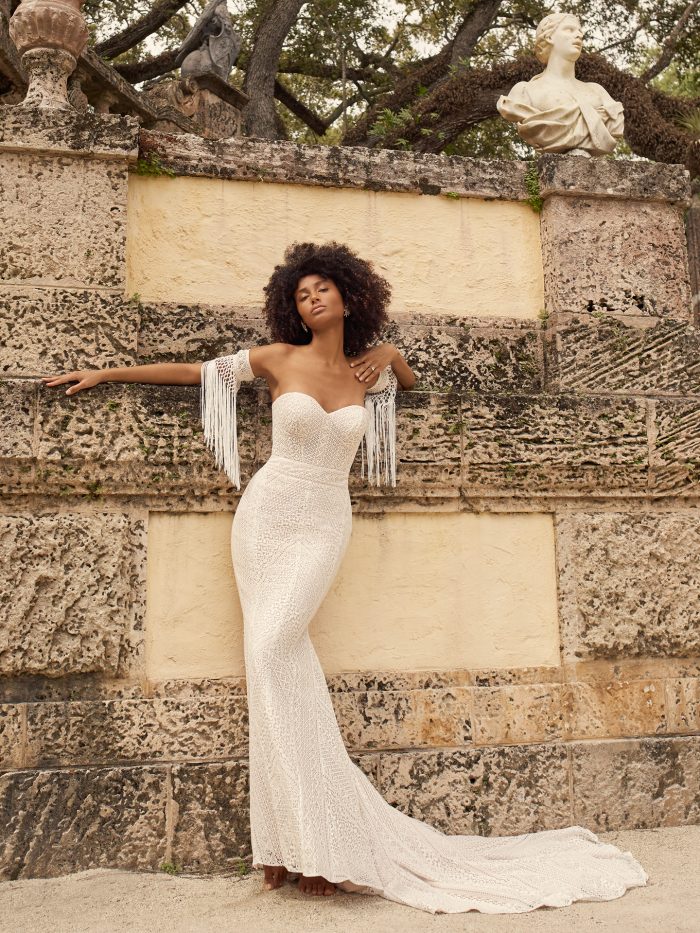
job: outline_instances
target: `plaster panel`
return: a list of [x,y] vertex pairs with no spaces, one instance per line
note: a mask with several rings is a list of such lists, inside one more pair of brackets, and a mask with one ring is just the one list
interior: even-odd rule
[[340,240],[371,260],[393,286],[392,310],[536,318],[544,303],[538,217],[526,204],[473,198],[453,199],[421,196],[417,194],[219,180],[210,178],[129,176],[127,247],[127,291],[153,301],[262,303],[264,285],[291,242]]
[[[353,535],[337,578],[309,629],[325,672],[353,671],[520,667],[557,664],[559,655],[552,516],[539,514],[393,513],[380,516],[356,515]],[[244,676],[242,618],[230,557],[231,514],[224,513],[153,513],[149,517],[146,647],[146,666],[149,679]]]

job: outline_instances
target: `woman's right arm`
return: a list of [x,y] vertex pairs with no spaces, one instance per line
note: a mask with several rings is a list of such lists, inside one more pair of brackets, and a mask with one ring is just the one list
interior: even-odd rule
[[41,377],[46,386],[55,386],[70,382],[78,383],[67,390],[65,394],[69,395],[105,382],[116,382],[179,385],[191,385],[200,384],[202,363],[159,363],[97,370],[84,370],[72,371],[61,375]]
[[[197,363],[161,363],[95,370],[85,370],[73,371],[60,375],[41,377],[44,384],[51,387],[74,381],[78,384],[67,389],[65,394],[72,395],[81,390],[90,388],[102,383],[115,382],[178,385],[200,385],[203,362]],[[288,344],[274,343],[250,348],[250,364],[255,376],[261,376],[269,380],[289,349]]]

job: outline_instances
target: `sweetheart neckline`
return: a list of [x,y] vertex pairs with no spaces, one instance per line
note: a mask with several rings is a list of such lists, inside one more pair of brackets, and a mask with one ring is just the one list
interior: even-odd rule
[[315,397],[307,393],[296,390],[291,390],[281,394],[274,399],[271,404],[273,405],[281,398],[287,395],[301,395],[312,400],[325,414],[329,416],[338,412],[352,408],[359,408],[366,410],[364,405],[358,403],[347,405],[331,411],[327,411]]

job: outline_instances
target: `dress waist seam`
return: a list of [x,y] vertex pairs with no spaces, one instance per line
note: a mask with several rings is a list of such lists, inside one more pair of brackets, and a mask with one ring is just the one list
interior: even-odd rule
[[311,479],[316,482],[323,482],[330,485],[343,486],[347,485],[348,479],[348,471],[306,461],[298,460],[273,453],[265,463],[273,469],[277,466],[283,470],[286,475],[291,475],[303,479]]

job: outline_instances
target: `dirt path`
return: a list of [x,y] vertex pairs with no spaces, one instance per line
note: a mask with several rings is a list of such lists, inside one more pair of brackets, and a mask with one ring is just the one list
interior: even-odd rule
[[0,932],[5,933],[172,933],[203,933],[247,930],[257,933],[415,933],[466,930],[493,933],[521,933],[526,930],[547,933],[586,933],[606,930],[623,933],[699,933],[700,922],[700,825],[599,834],[600,838],[634,853],[650,875],[647,887],[631,889],[622,898],[604,903],[578,902],[566,908],[541,908],[527,913],[491,916],[472,912],[454,915],[432,915],[375,897],[347,894],[313,898],[301,895],[294,883],[269,893],[262,890],[262,872],[257,871],[246,877],[211,877],[141,873],[94,869],[55,879],[23,880],[0,883]]

